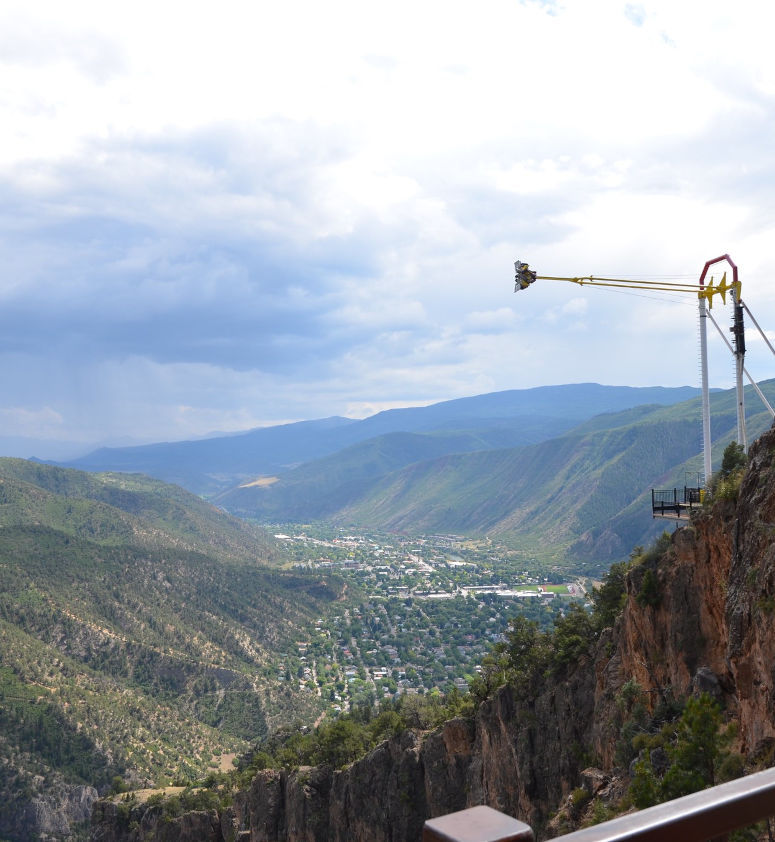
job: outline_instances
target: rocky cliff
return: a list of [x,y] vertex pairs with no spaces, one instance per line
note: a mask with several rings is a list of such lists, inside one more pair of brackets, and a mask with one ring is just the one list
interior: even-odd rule
[[425,818],[485,803],[539,827],[582,780],[582,771],[592,764],[610,772],[614,766],[621,721],[621,696],[623,685],[636,683],[651,708],[667,697],[680,698],[705,690],[724,703],[727,714],[739,720],[738,748],[749,756],[771,753],[775,742],[775,716],[772,708],[775,650],[775,432],[768,433],[752,446],[749,466],[738,492],[697,514],[691,523],[677,530],[665,554],[646,560],[628,573],[626,603],[614,626],[601,633],[591,653],[538,686],[527,704],[509,686],[502,687],[480,707],[473,720],[455,719],[429,735],[409,730],[377,747],[369,755],[341,770],[322,767],[260,772],[222,815],[208,819],[212,835],[199,835],[140,810],[132,821],[122,820],[115,805],[100,802],[94,812],[93,842],[208,839],[226,842],[239,838],[253,842],[393,842],[419,839]]
[[47,779],[42,776],[30,777],[24,781],[25,787],[18,798],[4,801],[0,809],[0,838],[16,839],[25,837],[33,827],[39,839],[61,839],[80,834],[82,839],[92,816],[92,809],[98,797],[98,791],[91,786],[67,784],[58,776],[52,775]]

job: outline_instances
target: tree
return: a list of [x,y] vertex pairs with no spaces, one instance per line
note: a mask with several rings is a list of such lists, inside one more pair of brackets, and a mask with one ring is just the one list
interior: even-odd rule
[[742,469],[746,466],[748,459],[743,446],[733,441],[724,450],[720,472],[720,477],[725,478]]
[[[636,762],[634,775],[630,790],[630,796],[637,807],[644,807],[690,794],[736,776],[741,772],[743,758],[729,751],[728,746],[734,736],[733,726],[722,727],[721,708],[707,693],[699,697],[688,699],[682,715],[673,726],[665,725],[660,733],[646,740],[646,748],[663,750],[671,762],[661,780],[657,777],[649,755]],[[663,737],[671,737],[666,745],[662,745]]]
[[[599,588],[594,589],[590,595],[594,607],[593,611],[596,626],[600,629],[612,626],[624,606],[626,599],[626,576],[630,565],[627,561],[613,564],[604,578]],[[643,548],[639,548],[641,553]]]
[[657,608],[661,601],[661,594],[657,575],[652,568],[648,568],[645,572],[642,579],[640,588],[636,596],[636,601],[643,607],[650,607]]
[[553,651],[552,661],[555,666],[572,663],[576,661],[583,655],[589,652],[596,636],[591,617],[584,608],[577,604],[573,604],[569,609],[565,617],[556,623],[553,638]]
[[717,783],[720,762],[730,753],[725,749],[729,739],[726,733],[721,732],[722,719],[719,705],[707,694],[703,694],[698,698],[688,699],[684,712],[679,720],[674,744],[667,749],[671,764],[662,781],[662,793],[665,799],[673,799],[699,790]]
[[469,685],[469,690],[478,703],[488,698],[494,690],[506,683],[512,673],[512,664],[510,659],[504,651],[502,644],[498,644],[493,650],[482,658],[481,671]]
[[517,615],[509,621],[509,629],[507,636],[506,650],[513,666],[520,671],[528,671],[532,665],[539,642],[543,636],[536,621],[526,619],[523,615]]
[[551,654],[551,635],[541,632],[537,622],[518,615],[510,620],[510,629],[507,634],[507,641],[505,645],[505,652],[508,657],[510,669],[513,676],[513,682],[520,695],[537,689],[537,680],[547,668]]

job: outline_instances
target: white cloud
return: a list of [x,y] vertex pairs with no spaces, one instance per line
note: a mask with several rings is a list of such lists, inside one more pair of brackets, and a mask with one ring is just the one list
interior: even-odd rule
[[344,413],[345,417],[361,419],[387,410],[410,407],[420,407],[428,405],[434,401],[364,401],[348,403]]
[[502,332],[513,329],[518,321],[515,311],[512,308],[502,307],[495,310],[481,311],[476,311],[469,314],[465,322],[466,326],[473,332]]
[[22,435],[30,437],[55,438],[62,434],[64,418],[57,412],[48,406],[40,408],[18,407],[0,408],[0,422],[5,430],[12,431],[17,435]]
[[[654,2],[528,3],[398,2],[379,8],[349,0],[320,3],[187,2],[108,4],[92,1],[9,3],[0,10],[0,209],[0,352],[7,363],[0,418],[21,433],[25,423],[14,407],[50,407],[55,416],[35,421],[60,436],[176,438],[280,420],[335,414],[551,382],[694,383],[697,324],[690,305],[638,292],[623,294],[542,282],[513,298],[511,263],[519,256],[546,275],[697,275],[706,259],[727,252],[740,264],[745,298],[764,321],[775,300],[772,275],[775,59],[768,43],[775,11],[760,2]],[[655,371],[648,348],[653,342],[678,363]],[[760,377],[775,371],[762,355]]]

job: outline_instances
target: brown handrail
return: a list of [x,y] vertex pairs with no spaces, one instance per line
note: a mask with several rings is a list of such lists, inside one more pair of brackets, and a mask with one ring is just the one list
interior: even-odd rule
[[[704,842],[775,815],[775,767],[723,784],[556,838],[553,842]],[[475,815],[464,816],[481,807],[463,811],[426,822],[422,842],[508,842],[513,839],[529,839],[533,836],[493,835],[489,826],[477,826]],[[449,820],[454,816],[456,820],[443,826],[446,835],[433,835],[435,826],[443,819]],[[456,825],[465,831],[465,835],[454,835]],[[511,831],[506,825],[506,831],[513,834],[515,825],[511,825]],[[517,825],[529,829],[526,825],[511,819]]]

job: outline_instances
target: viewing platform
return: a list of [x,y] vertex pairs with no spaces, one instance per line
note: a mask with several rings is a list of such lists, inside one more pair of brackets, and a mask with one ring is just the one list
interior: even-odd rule
[[688,520],[692,511],[701,507],[704,499],[705,489],[700,487],[684,487],[682,491],[677,488],[662,490],[652,489],[652,518],[666,518],[676,520]]

